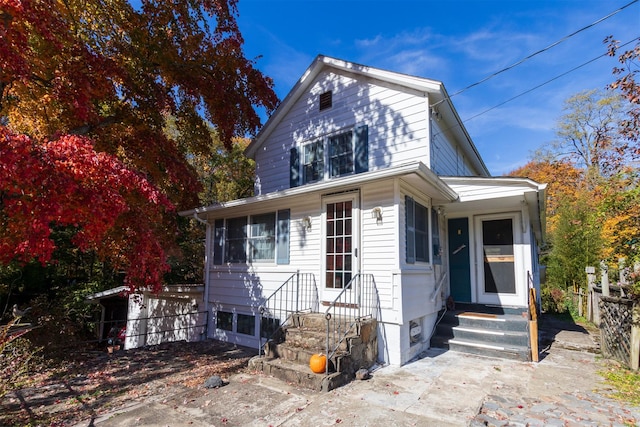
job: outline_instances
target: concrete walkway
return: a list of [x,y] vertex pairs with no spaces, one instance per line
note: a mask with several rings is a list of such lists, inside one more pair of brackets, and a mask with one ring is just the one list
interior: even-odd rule
[[[171,386],[161,395],[135,403],[93,421],[96,426],[324,426],[332,425],[361,426],[391,425],[396,426],[566,425],[571,426],[598,425],[637,425],[640,421],[640,408],[631,408],[605,397],[608,391],[597,372],[603,368],[596,353],[597,345],[592,334],[580,327],[550,320],[541,322],[542,357],[540,363],[527,363],[468,355],[435,349],[425,352],[420,359],[401,367],[381,367],[373,371],[371,379],[352,383],[328,393],[311,392],[262,375],[245,373],[231,377],[228,384],[218,389],[194,389]],[[89,421],[77,425],[91,425]]]

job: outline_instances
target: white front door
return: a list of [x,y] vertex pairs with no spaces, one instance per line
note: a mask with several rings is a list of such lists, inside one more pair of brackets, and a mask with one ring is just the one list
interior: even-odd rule
[[323,234],[324,238],[323,259],[323,268],[324,274],[322,280],[323,284],[321,294],[321,300],[327,302],[333,301],[355,275],[358,270],[358,248],[359,210],[357,192],[345,195],[326,197],[323,201],[324,206],[323,219]]
[[522,305],[526,301],[523,297],[526,290],[523,285],[525,277],[518,273],[522,262],[518,252],[520,219],[518,214],[482,216],[476,217],[476,239],[478,247],[477,253],[478,287],[478,302],[484,304],[509,305]]

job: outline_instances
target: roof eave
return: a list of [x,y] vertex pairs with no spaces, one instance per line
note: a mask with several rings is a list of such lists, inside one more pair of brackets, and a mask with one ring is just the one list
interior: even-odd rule
[[200,221],[205,221],[201,216],[208,213],[234,207],[245,206],[261,202],[276,200],[292,197],[314,192],[324,192],[343,187],[348,187],[372,181],[414,174],[418,175],[426,182],[433,186],[444,199],[450,202],[456,201],[458,197],[457,193],[444,182],[422,162],[413,162],[394,167],[357,174],[342,178],[287,189],[266,194],[217,204],[179,212],[179,216],[196,218]]

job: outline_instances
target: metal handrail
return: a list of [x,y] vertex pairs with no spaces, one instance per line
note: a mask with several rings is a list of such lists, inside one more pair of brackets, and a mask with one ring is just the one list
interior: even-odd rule
[[326,341],[326,360],[325,373],[329,373],[329,362],[336,354],[348,335],[360,320],[367,318],[376,318],[378,310],[378,305],[377,290],[373,274],[364,274],[360,273],[355,275],[347,284],[336,298],[329,304],[329,308],[325,312],[325,317],[327,326]]
[[[301,273],[297,271],[266,299],[259,308],[259,342],[258,349],[261,356],[264,347],[283,327],[289,324],[292,314],[304,312],[318,312],[319,308],[319,299],[314,273]],[[266,327],[263,326],[266,319]]]

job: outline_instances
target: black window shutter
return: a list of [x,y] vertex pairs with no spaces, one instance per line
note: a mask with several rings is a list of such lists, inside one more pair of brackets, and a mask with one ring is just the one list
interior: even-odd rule
[[413,199],[409,196],[405,196],[405,221],[406,243],[406,262],[412,264],[416,262],[415,245],[415,219],[414,214],[415,204]]
[[368,154],[368,125],[362,125],[355,128],[355,142],[354,146],[355,156],[355,173],[360,173],[368,171],[368,165],[369,161]]
[[300,185],[300,160],[297,147],[293,147],[290,151],[290,188],[296,187]]

